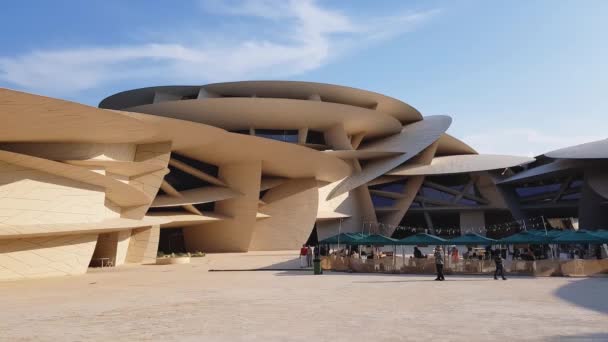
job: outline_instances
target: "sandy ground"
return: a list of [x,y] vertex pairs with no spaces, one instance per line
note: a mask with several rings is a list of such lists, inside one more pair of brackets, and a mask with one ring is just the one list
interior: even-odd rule
[[516,341],[538,340],[561,341],[608,341],[608,278],[544,278],[512,277],[506,281],[495,281],[486,277],[450,277],[444,282],[436,282],[427,276],[381,275],[332,273],[316,276],[307,271],[206,272],[210,268],[258,267],[271,262],[282,267],[298,265],[290,253],[260,254],[254,255],[222,255],[196,259],[190,265],[148,266],[128,266],[112,269],[96,270],[83,276],[0,283],[0,341],[94,341],[99,340],[132,341],[136,340],[237,341],[394,341],[398,340],[427,341],[431,338],[444,341],[487,341],[493,339]]

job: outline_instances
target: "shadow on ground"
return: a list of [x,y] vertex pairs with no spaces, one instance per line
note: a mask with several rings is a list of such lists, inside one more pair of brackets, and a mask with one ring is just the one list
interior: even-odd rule
[[[606,314],[608,314],[608,296],[606,296],[606,290],[608,287],[608,278],[585,278],[583,279],[573,279],[567,284],[561,287],[555,291],[555,295],[559,298],[577,305]],[[608,339],[604,339],[604,341],[608,341]]]
[[595,333],[597,334],[592,334],[570,335],[563,335],[551,337],[547,339],[547,341],[556,342],[583,342],[608,341],[608,333]]

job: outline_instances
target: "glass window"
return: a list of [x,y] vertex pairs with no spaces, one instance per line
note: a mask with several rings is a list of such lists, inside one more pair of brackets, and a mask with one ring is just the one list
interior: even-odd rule
[[396,200],[394,199],[376,195],[372,194],[371,196],[374,207],[391,207],[395,204]]
[[535,195],[548,194],[555,192],[559,190],[562,185],[558,183],[553,183],[555,184],[539,185],[533,186],[519,187],[515,189],[518,196],[522,198],[530,197]]
[[298,142],[298,130],[286,130],[264,129],[255,129],[255,135],[261,137],[285,142],[296,143]]
[[307,135],[306,142],[306,143],[311,144],[326,145],[326,143],[323,132],[313,130],[309,130]]
[[426,198],[431,199],[445,201],[452,201],[454,197],[452,194],[446,193],[430,187],[424,186],[421,190],[421,195]]

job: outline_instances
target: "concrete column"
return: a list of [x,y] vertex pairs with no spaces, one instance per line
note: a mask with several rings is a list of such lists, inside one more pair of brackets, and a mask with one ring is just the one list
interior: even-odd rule
[[261,161],[248,162],[222,165],[219,171],[219,177],[232,189],[242,194],[241,196],[216,202],[215,207],[215,213],[227,216],[229,219],[214,223],[185,227],[183,229],[186,248],[189,252],[201,251],[206,252],[244,252],[248,250],[256,222],[261,180]]

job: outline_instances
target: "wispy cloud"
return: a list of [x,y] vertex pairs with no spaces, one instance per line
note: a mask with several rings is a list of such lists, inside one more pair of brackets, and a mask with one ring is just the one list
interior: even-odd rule
[[[116,46],[86,46],[53,50],[39,50],[16,56],[0,56],[0,80],[28,90],[58,95],[91,89],[122,80],[151,80],[155,82],[192,83],[257,78],[271,78],[288,77],[319,68],[333,59],[378,41],[387,39],[411,30],[435,15],[439,11],[410,12],[388,17],[367,18],[364,22],[341,12],[323,7],[314,0],[269,1],[263,0],[242,0],[238,1],[203,1],[201,8],[208,13],[256,19],[256,26],[248,28],[261,34],[253,36],[225,40],[213,39],[213,33],[204,28],[188,31],[174,36],[207,37],[204,42],[173,40],[154,41]],[[273,35],[264,30],[265,25],[272,28]]]
[[597,140],[604,139],[604,136],[586,135],[578,135],[575,130],[570,134],[548,134],[535,129],[522,128],[518,129],[492,130],[482,133],[466,136],[461,139],[476,149],[479,153],[520,155],[534,157],[553,150]]

